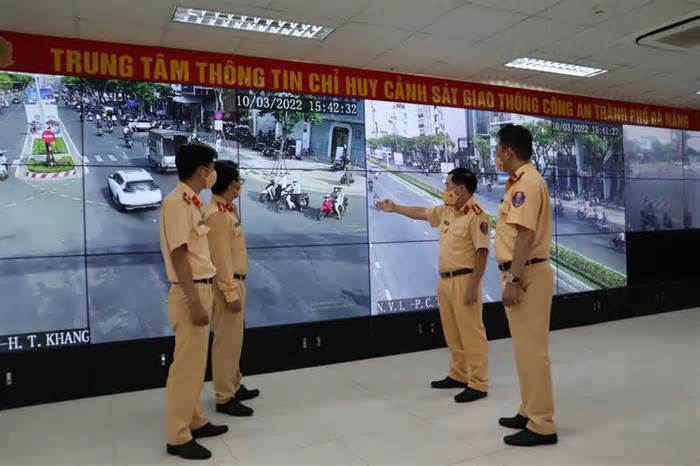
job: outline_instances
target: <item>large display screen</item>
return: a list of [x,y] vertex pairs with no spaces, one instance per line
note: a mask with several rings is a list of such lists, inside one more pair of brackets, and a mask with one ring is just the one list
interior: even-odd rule
[[[524,125],[533,133],[533,162],[548,184],[554,224],[551,253],[551,265],[555,272],[558,293],[562,294],[626,286],[625,221],[622,126],[588,122],[545,119],[516,114],[366,100],[366,112],[368,176],[373,181],[369,199],[389,198],[402,205],[431,207],[442,203],[441,196],[447,172],[456,167],[468,167],[480,175],[476,198],[494,223],[508,176],[495,170],[495,150],[498,130],[507,123]],[[438,276],[437,262],[439,246],[437,232],[426,223],[369,208],[370,261],[373,315],[435,307]],[[501,277],[492,248],[483,282],[483,302],[501,301]]]
[[[239,162],[246,185],[239,204],[250,256],[246,326],[255,327],[368,315],[370,306],[364,118],[363,101],[228,89],[54,76],[0,73],[0,148],[8,160],[9,176],[1,183],[3,218],[0,234],[7,246],[0,255],[3,301],[0,329],[0,351],[13,351],[92,342],[97,343],[172,335],[166,309],[167,284],[159,248],[158,206],[151,198],[165,196],[178,183],[173,160],[178,147],[194,137],[216,148],[220,158]],[[290,211],[275,189],[267,189],[273,179],[278,185],[298,181],[308,198],[304,211]],[[318,216],[325,197],[341,189],[345,198],[343,218]],[[142,193],[141,200],[126,203],[124,192]]]
[[700,132],[686,131],[682,132],[683,143],[682,147],[683,153],[683,197],[684,201],[683,222],[682,224],[684,229],[693,228],[700,228]]
[[667,129],[636,126],[625,126],[624,130],[626,190],[627,194],[626,203],[629,214],[627,218],[627,229],[631,231],[651,231],[682,228],[684,204],[683,193],[683,131]]
[[[220,88],[26,74],[0,73],[0,150],[7,159],[7,176],[0,180],[0,240],[0,294],[0,352],[170,336],[166,305],[167,284],[159,248],[158,201],[178,183],[173,160],[179,146],[193,137],[215,147],[221,159],[236,160],[246,181],[239,205],[250,256],[246,326],[256,327],[435,309],[439,234],[426,223],[375,210],[374,201],[389,198],[402,205],[439,206],[447,172],[456,167],[471,167],[479,176],[477,199],[494,223],[508,175],[495,171],[496,132],[507,123],[523,124],[533,132],[533,161],[548,185],[554,225],[550,256],[559,295],[626,286],[625,231],[699,227],[700,207],[691,200],[700,198],[700,133],[597,123],[450,107]],[[484,279],[484,302],[501,300],[500,276],[492,249]],[[289,210],[276,187],[298,181],[307,200],[303,211]],[[341,191],[344,208],[340,219],[327,202]],[[142,192],[141,201],[126,203],[123,193]]]

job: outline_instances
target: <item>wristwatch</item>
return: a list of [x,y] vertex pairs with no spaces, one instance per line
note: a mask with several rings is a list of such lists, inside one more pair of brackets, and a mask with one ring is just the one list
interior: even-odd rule
[[519,282],[520,282],[520,278],[516,277],[509,271],[507,273],[506,271],[505,277],[506,283],[511,284],[515,284]]

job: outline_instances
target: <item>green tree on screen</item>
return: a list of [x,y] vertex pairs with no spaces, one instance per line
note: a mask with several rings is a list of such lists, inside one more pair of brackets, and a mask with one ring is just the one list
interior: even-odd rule
[[11,78],[8,75],[4,74],[0,74],[0,90],[6,91],[8,90],[12,90],[13,88],[13,82]]
[[598,174],[605,172],[605,169],[619,169],[622,162],[621,156],[622,152],[619,146],[619,138],[591,134],[581,135],[581,140],[588,150],[590,158],[590,166],[593,173]]
[[474,142],[476,151],[481,161],[483,167],[485,171],[489,171],[492,169],[491,154],[491,147],[488,139],[483,137],[475,137]]
[[552,127],[551,122],[546,120],[528,121],[523,126],[527,128],[531,133],[533,138],[533,160],[539,172],[543,174],[548,173],[549,166],[554,162],[555,154],[554,148],[556,144],[555,136]]
[[[270,115],[280,124],[282,131],[282,142],[280,150],[282,154],[285,152],[287,139],[288,136],[296,125],[301,121],[305,121],[311,124],[317,124],[322,122],[321,115],[317,112],[309,110],[305,111],[279,110],[261,110],[259,116]],[[311,96],[303,95],[299,97],[303,100],[303,108],[310,109],[310,102],[316,99]],[[279,97],[290,96],[293,94],[279,93]]]

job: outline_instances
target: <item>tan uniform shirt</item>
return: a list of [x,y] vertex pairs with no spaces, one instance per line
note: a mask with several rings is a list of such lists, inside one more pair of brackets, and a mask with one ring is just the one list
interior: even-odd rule
[[186,184],[179,182],[174,189],[167,195],[162,204],[160,214],[160,245],[165,265],[168,280],[172,283],[178,282],[170,254],[179,247],[186,243],[188,252],[187,256],[194,280],[211,278],[215,276],[216,270],[212,262],[207,237],[209,229],[204,223],[201,200]]
[[247,275],[248,267],[248,261],[246,243],[236,206],[229,203],[219,196],[213,195],[210,203],[205,214],[205,220],[210,230],[208,236],[212,254],[212,258],[217,270],[217,286],[223,293],[227,302],[233,302],[240,298],[240,291],[237,282],[234,278],[234,274]]
[[462,209],[458,210],[454,207],[445,205],[437,206],[429,210],[428,219],[431,226],[440,228],[439,268],[440,272],[449,272],[465,268],[473,269],[475,260],[475,252],[480,249],[488,249],[490,240],[489,233],[490,227],[489,218],[472,197]]
[[531,252],[526,259],[543,258],[548,258],[551,244],[552,226],[552,217],[549,196],[545,181],[532,163],[526,163],[510,178],[506,185],[505,194],[500,206],[497,222],[495,247],[497,260],[499,264],[512,261],[519,226],[535,231]]

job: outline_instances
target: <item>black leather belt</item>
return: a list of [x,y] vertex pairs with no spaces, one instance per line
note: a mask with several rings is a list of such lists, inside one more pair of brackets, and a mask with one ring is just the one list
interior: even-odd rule
[[[214,280],[214,277],[210,277],[212,278],[198,279],[193,280],[193,283],[198,284],[213,284]],[[180,283],[178,282],[173,282],[171,283],[177,285]]]
[[246,279],[246,274],[242,274],[234,273],[233,278],[237,280],[245,281]]
[[443,278],[449,278],[461,275],[469,274],[473,272],[473,270],[469,268],[462,268],[464,269],[459,269],[454,271],[448,272],[440,272],[440,277]]
[[[543,262],[545,262],[549,259],[543,258],[535,258],[528,260],[525,262],[525,266],[527,266]],[[513,262],[509,261],[498,265],[499,270],[504,271],[508,271],[511,267],[512,263]]]

